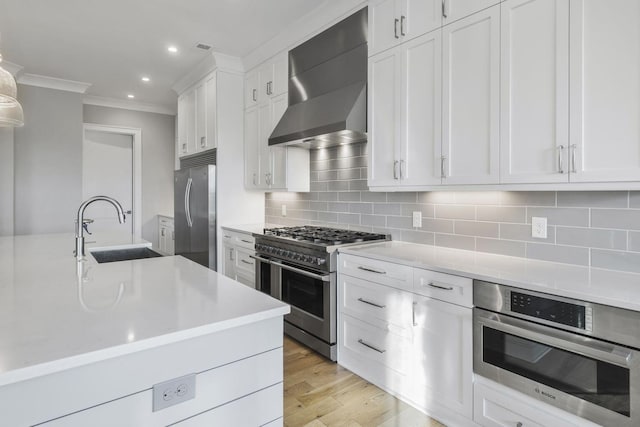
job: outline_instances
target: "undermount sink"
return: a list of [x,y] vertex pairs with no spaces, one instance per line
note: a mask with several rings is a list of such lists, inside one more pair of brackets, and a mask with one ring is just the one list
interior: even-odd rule
[[110,250],[90,251],[91,254],[98,263],[104,263],[122,261],[141,259],[148,258],[161,257],[161,254],[152,250],[147,247],[135,247],[137,248],[117,249]]

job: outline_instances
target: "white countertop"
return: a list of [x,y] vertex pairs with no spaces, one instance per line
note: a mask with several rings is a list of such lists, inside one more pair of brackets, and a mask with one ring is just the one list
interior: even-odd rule
[[386,242],[341,248],[338,252],[409,265],[415,267],[508,285],[602,304],[640,311],[640,274],[629,273],[585,267],[507,256],[396,241]]
[[[0,386],[110,358],[286,314],[290,311],[287,305],[182,257],[176,256],[99,264],[88,254],[86,261],[78,263],[73,256],[74,237],[71,233],[45,235],[0,237]],[[105,239],[98,238],[93,247],[147,246],[148,242],[130,237]],[[94,241],[92,236],[87,236],[87,242]]]
[[225,229],[230,231],[234,231],[247,234],[256,235],[262,235],[265,228],[276,228],[283,227],[282,225],[267,223],[259,223],[257,224],[228,225],[221,226],[222,229]]

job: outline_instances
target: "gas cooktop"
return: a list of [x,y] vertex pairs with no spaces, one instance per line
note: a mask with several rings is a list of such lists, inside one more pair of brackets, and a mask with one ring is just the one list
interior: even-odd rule
[[294,227],[288,227],[264,229],[264,236],[269,236],[292,240],[304,243],[309,243],[320,246],[337,246],[339,245],[381,240],[388,240],[388,236],[384,234],[373,233],[349,230],[315,226],[298,226]]

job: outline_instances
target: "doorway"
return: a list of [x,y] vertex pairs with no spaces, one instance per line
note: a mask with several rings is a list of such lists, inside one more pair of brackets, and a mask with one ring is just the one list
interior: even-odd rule
[[94,221],[88,226],[89,232],[116,232],[130,234],[140,238],[141,232],[141,129],[124,128],[93,124],[84,124],[82,175],[82,200],[98,195],[110,196],[120,202],[126,214],[127,219],[124,225],[119,223],[113,207],[106,203],[96,203],[89,205],[85,212],[85,217]]

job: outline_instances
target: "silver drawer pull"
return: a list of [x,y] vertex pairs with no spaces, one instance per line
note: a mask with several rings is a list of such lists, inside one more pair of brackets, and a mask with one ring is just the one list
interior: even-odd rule
[[241,238],[241,242],[247,243],[249,244],[253,244],[254,242],[242,239]]
[[244,259],[243,259],[240,261],[246,264],[253,265],[253,262],[248,261]]
[[454,288],[450,286],[446,286],[438,285],[433,282],[431,282],[424,286],[427,286],[432,287],[438,289],[450,291],[454,289]]
[[372,345],[367,343],[363,340],[362,339],[358,339],[358,343],[359,343],[364,346],[382,354],[386,352],[386,350],[381,350]]
[[358,298],[358,301],[381,309],[386,307],[385,305],[381,305],[365,300],[362,298]]
[[362,266],[358,266],[358,269],[365,271],[366,271],[379,274],[386,274],[386,272],[381,270],[378,270],[367,267]]

